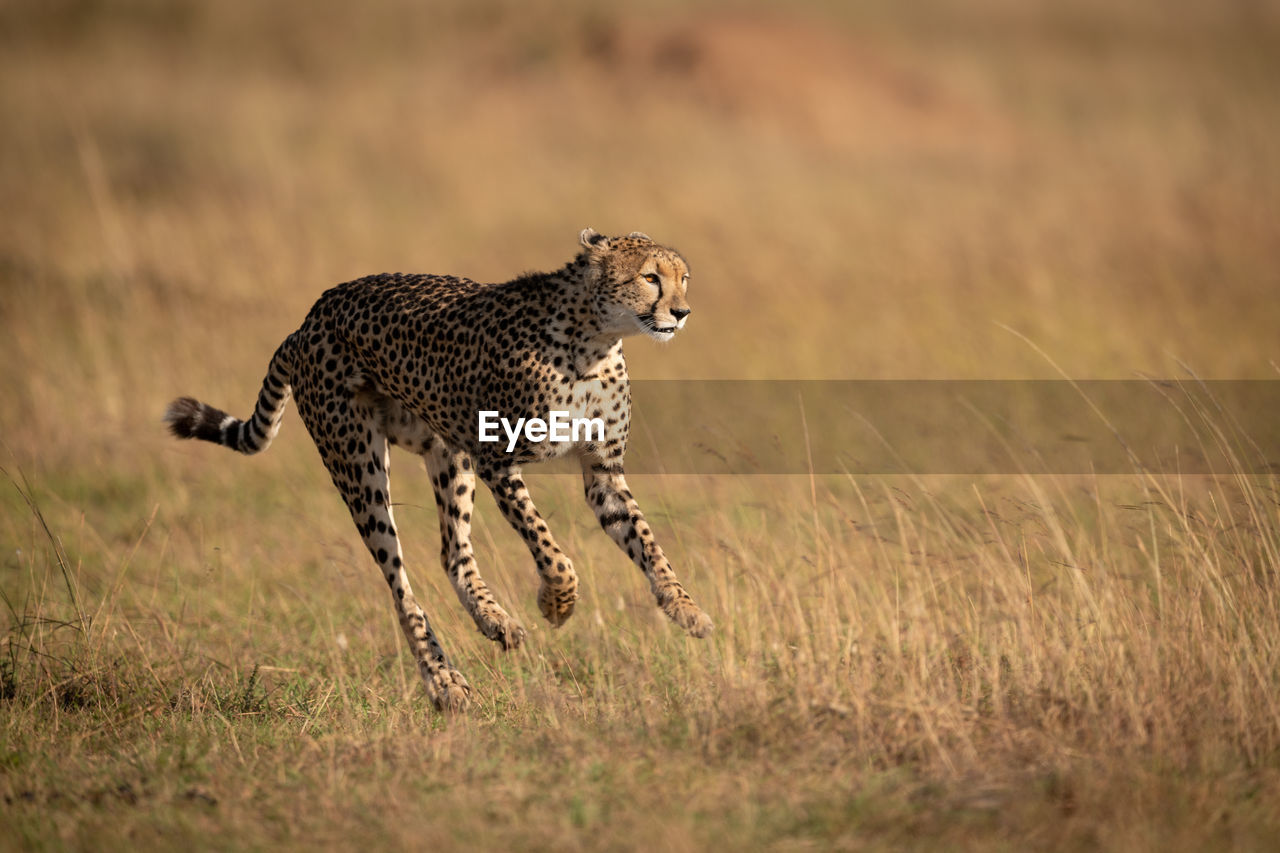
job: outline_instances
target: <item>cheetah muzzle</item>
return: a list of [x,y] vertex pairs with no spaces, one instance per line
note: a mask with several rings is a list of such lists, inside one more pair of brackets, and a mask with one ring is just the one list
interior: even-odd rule
[[[466,709],[472,689],[449,661],[411,589],[394,521],[389,488],[389,449],[393,444],[424,458],[438,510],[442,565],[460,600],[483,635],[510,650],[525,640],[527,631],[497,601],[478,571],[470,534],[477,476],[490,489],[502,514],[530,548],[539,579],[538,610],[555,627],[572,616],[578,597],[578,576],[533,503],[521,474],[523,465],[571,455],[580,461],[585,497],[603,529],[644,573],[658,606],[693,636],[707,637],[713,623],[683,589],[626,483],[623,466],[631,415],[630,388],[621,339],[637,333],[668,342],[686,322],[689,267],[682,255],[638,232],[613,239],[585,229],[575,258],[555,272],[530,274],[497,285],[452,276],[384,274],[344,283],[323,293],[297,331],[284,340],[272,358],[252,415],[244,421],[189,397],[176,399],[165,416],[175,437],[204,439],[249,455],[266,449],[275,437],[290,395],[390,592],[397,614],[433,704],[446,712]],[[563,442],[516,440],[511,447],[479,441],[476,413],[491,409],[517,417],[543,417],[554,408],[604,422],[604,434]]]

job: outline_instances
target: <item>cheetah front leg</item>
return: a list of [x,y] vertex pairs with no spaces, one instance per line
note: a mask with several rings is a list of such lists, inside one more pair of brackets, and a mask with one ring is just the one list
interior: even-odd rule
[[713,622],[693,601],[678,580],[627,485],[621,467],[608,465],[597,459],[584,458],[582,462],[585,496],[603,529],[646,575],[659,607],[674,621],[695,637],[707,637],[712,630]]
[[536,569],[541,581],[538,597],[539,608],[545,618],[555,627],[562,625],[572,614],[577,598],[578,579],[571,561],[556,543],[545,522],[536,509],[517,466],[481,469],[480,475],[491,491],[500,510],[511,526],[521,535],[535,560]]
[[482,634],[509,649],[519,646],[525,638],[526,630],[499,605],[478,571],[471,539],[471,520],[474,507],[475,473],[470,456],[464,452],[451,450],[437,437],[423,455],[431,478],[440,524],[442,565],[460,600],[471,616]]

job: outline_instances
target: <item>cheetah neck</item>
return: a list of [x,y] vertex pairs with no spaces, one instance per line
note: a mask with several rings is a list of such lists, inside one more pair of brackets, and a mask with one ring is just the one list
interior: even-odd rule
[[548,330],[555,339],[570,346],[576,355],[586,358],[602,359],[620,343],[623,333],[608,326],[600,316],[591,296],[591,285],[586,279],[583,265],[572,262],[560,270],[546,275],[545,280],[554,293],[550,301],[552,307],[548,314]]
[[621,342],[623,334],[606,326],[601,320],[591,296],[591,285],[585,278],[583,265],[572,262],[556,272],[532,275],[526,278],[530,285],[541,291],[536,300],[539,305],[547,306],[542,312],[542,327],[546,338],[560,348],[572,366],[572,372],[579,377],[594,376],[606,370],[612,373],[625,372]]

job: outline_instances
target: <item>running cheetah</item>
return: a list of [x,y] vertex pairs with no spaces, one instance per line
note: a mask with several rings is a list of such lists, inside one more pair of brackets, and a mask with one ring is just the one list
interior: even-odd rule
[[[520,466],[570,454],[580,459],[586,499],[604,530],[644,573],[663,612],[692,635],[705,638],[714,626],[679,582],[626,483],[622,468],[630,424],[630,389],[621,338],[642,333],[660,341],[670,340],[691,314],[685,297],[690,269],[682,255],[638,232],[612,239],[585,228],[576,257],[557,272],[527,274],[503,284],[483,284],[453,276],[386,274],[358,279],[327,290],[273,356],[252,417],[243,421],[189,397],[174,400],[164,417],[175,437],[204,439],[250,455],[266,449],[276,435],[290,394],[387,585],[432,702],[441,710],[460,711],[469,706],[471,687],[447,658],[412,590],[405,570],[389,492],[389,444],[422,456],[430,475],[439,517],[442,564],[460,599],[482,633],[509,650],[524,641],[525,629],[497,602],[477,570],[470,534],[476,475],[490,488],[503,515],[529,546],[540,580],[538,608],[554,627],[570,617],[578,597],[578,576],[531,501]],[[569,441],[539,441],[527,431],[509,442],[480,441],[480,412],[500,412],[505,419],[544,417],[556,409],[604,422],[605,430]]]

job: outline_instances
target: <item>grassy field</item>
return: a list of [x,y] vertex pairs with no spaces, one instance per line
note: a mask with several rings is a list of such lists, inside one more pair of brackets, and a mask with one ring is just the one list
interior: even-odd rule
[[707,642],[686,638],[657,611],[640,576],[598,529],[571,476],[531,476],[535,497],[583,576],[583,601],[562,630],[540,623],[529,555],[483,495],[474,535],[484,577],[531,632],[526,647],[505,655],[477,633],[438,568],[435,514],[425,476],[409,456],[394,456],[399,522],[417,595],[476,693],[471,714],[448,720],[431,711],[373,567],[293,410],[270,453],[250,459],[168,439],[159,420],[168,400],[185,392],[247,415],[271,353],[325,286],[374,271],[449,271],[488,281],[564,263],[581,228],[647,232],[682,249],[693,265],[690,326],[672,345],[629,344],[632,376],[650,378],[1129,378],[1139,375],[1274,379],[1280,362],[1280,97],[1280,10],[1272,3],[955,0],[790,5],[645,2],[617,12],[588,2],[486,3],[0,0],[0,795],[0,849],[298,848],[741,849],[1273,849],[1280,832],[1280,482],[1241,467],[1220,476],[639,476],[631,483],[682,579],[718,626]]

